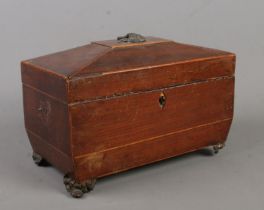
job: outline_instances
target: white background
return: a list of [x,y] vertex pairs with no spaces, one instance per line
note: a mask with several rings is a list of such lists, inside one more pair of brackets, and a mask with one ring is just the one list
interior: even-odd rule
[[[263,89],[264,35],[264,4],[262,0],[164,0],[160,1],[136,0],[109,0],[105,1],[73,0],[0,0],[0,122],[0,210],[25,209],[82,209],[113,209],[117,210],[134,209],[197,209],[217,209],[264,210],[264,134],[264,96]],[[31,161],[31,148],[24,129],[23,119],[20,71],[20,61],[42,55],[86,44],[91,41],[115,38],[128,32],[135,32],[145,35],[151,35],[171,39],[176,41],[200,45],[235,52],[237,56],[236,81],[235,116],[228,140],[227,147],[216,156],[208,156],[199,152],[99,180],[94,191],[80,200],[74,200],[66,193],[62,180],[62,174],[53,168],[38,168]]]

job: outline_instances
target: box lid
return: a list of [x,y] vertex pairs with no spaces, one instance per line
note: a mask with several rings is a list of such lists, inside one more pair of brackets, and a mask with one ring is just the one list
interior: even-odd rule
[[123,41],[121,39],[102,41],[96,41],[84,46],[79,47],[61,52],[51,54],[26,61],[28,63],[48,70],[54,73],[70,79],[72,78],[85,76],[85,77],[137,70],[142,69],[185,62],[196,61],[203,59],[212,59],[228,55],[233,56],[233,54],[228,52],[185,44],[177,43],[173,41],[165,39],[153,37],[145,37],[144,41],[135,42]]
[[89,101],[111,97],[120,96],[125,94],[159,89],[208,80],[208,79],[233,76],[235,67],[235,56],[233,53],[191,45],[178,43],[170,40],[153,37],[145,37],[132,33],[114,40],[100,41],[93,42],[87,45],[64,51],[40,57],[22,62],[22,77],[23,83],[40,90],[67,103],[74,103],[84,101]]

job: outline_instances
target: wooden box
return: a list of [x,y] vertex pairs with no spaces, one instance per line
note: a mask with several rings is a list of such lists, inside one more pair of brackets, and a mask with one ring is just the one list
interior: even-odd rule
[[227,52],[179,43],[164,39],[152,37],[145,37],[131,33],[116,40],[92,42],[91,44],[21,62],[22,74],[25,126],[33,151],[33,159],[38,165],[51,164],[66,174],[64,182],[68,191],[75,197],[81,197],[83,193],[92,190],[96,179],[105,176],[203,148],[211,145],[216,152],[222,148],[227,138],[233,115],[235,54]]

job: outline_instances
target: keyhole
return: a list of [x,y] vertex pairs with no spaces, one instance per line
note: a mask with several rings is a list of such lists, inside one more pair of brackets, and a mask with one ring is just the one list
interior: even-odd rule
[[161,93],[159,99],[159,104],[162,109],[164,107],[166,103],[166,98],[164,94],[165,93]]

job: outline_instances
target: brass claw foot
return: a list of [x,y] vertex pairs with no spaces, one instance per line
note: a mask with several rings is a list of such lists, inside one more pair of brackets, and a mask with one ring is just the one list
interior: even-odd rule
[[42,156],[34,152],[33,151],[32,158],[33,160],[36,165],[41,166],[50,166],[50,163],[48,162],[43,158],[42,157]]
[[216,155],[219,151],[220,150],[224,148],[225,144],[223,143],[219,143],[215,145],[213,145],[213,150]]
[[77,198],[81,198],[85,192],[86,193],[87,193],[93,190],[96,182],[96,179],[91,179],[80,183],[71,178],[67,173],[64,177],[64,182],[66,189],[71,195],[72,197]]

